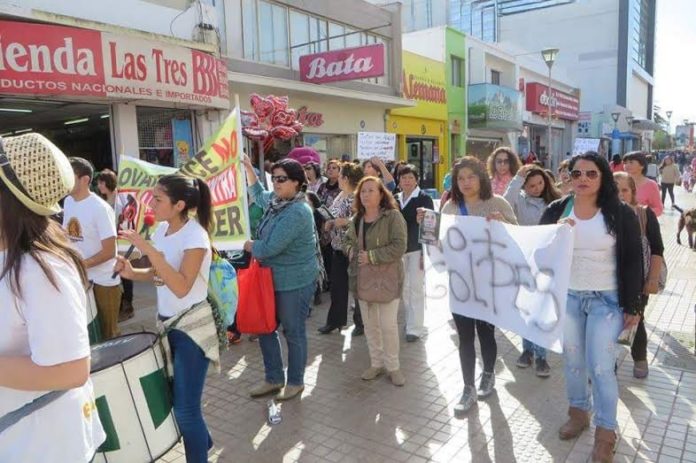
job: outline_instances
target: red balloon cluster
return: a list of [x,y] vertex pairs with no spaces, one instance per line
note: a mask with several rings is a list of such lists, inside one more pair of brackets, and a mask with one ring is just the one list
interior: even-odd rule
[[253,111],[241,111],[242,118],[243,134],[247,137],[253,140],[266,142],[270,139],[288,140],[298,135],[303,130],[303,126],[297,119],[297,113],[294,109],[288,108],[288,96],[278,97],[270,94],[268,97],[262,97],[257,94],[251,94],[250,101]]

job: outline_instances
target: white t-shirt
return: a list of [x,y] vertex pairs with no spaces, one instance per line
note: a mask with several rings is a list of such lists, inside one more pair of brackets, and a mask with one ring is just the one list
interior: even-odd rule
[[[66,197],[64,204],[64,212],[63,225],[75,247],[79,252],[83,259],[88,259],[102,250],[102,240],[117,236],[114,211],[108,203],[92,192],[90,196],[80,201],[76,201],[70,196]],[[103,286],[115,286],[120,284],[120,277],[111,278],[116,259],[114,258],[88,269],[88,276],[95,284]]]
[[[11,293],[9,276],[0,280],[0,356],[30,356],[35,365],[50,366],[89,357],[90,349],[87,328],[86,294],[77,270],[70,264],[55,256],[45,254],[45,261],[52,272],[60,291],[52,285],[36,261],[27,255],[23,258],[20,276],[22,300]],[[96,411],[92,384],[89,380],[85,385],[71,390],[53,402],[27,416],[0,434],[0,462],[25,463],[41,462],[45,463],[88,462],[106,437]],[[49,392],[23,391],[0,387],[0,417]],[[5,252],[0,252],[0,269],[4,264]]]
[[187,295],[182,298],[177,297],[166,285],[157,285],[157,304],[159,314],[165,317],[171,317],[199,302],[207,299],[208,289],[208,282],[212,256],[211,246],[209,236],[205,229],[200,225],[196,219],[189,219],[187,223],[178,231],[166,237],[169,224],[165,222],[161,223],[152,236],[153,245],[156,249],[164,254],[165,259],[174,269],[179,270],[182,263],[185,251],[191,249],[206,249],[206,253],[199,273],[192,288]]
[[585,290],[600,291],[617,289],[616,262],[616,239],[607,232],[603,214],[599,210],[592,219],[584,220],[578,219],[574,211],[568,216],[575,221],[574,232],[574,245],[569,288],[575,290]]

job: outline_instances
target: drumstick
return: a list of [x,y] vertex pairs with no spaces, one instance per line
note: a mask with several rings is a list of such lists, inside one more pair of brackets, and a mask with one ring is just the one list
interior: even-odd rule
[[[153,214],[146,214],[144,217],[144,223],[142,228],[140,232],[141,235],[148,232],[149,228],[155,224],[155,219]],[[127,260],[134,251],[135,245],[131,244],[124,256],[125,259]],[[114,279],[118,276],[118,272],[113,272],[112,279]]]

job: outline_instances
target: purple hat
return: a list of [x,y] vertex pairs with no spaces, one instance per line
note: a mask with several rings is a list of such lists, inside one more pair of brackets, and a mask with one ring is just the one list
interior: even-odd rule
[[297,147],[291,150],[287,156],[287,158],[293,159],[297,161],[304,166],[306,164],[310,162],[314,162],[320,164],[321,162],[319,154],[317,151],[310,147]]

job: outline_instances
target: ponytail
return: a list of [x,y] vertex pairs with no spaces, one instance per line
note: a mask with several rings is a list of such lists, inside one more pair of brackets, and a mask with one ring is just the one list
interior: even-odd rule
[[197,209],[197,218],[200,224],[206,231],[210,232],[212,227],[212,198],[210,190],[206,182],[196,177],[195,182],[200,193],[199,202]]

